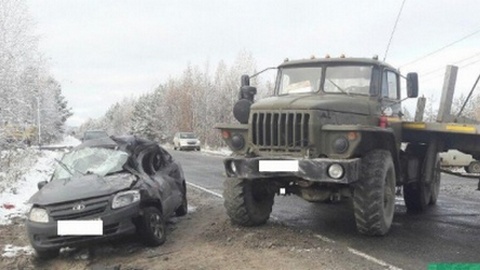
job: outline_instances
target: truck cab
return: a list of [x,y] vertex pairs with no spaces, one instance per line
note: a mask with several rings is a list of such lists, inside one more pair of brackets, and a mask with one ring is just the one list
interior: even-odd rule
[[[286,61],[278,66],[274,96],[253,102],[256,89],[249,85],[249,76],[243,75],[238,101],[233,108],[233,114],[240,124],[222,124],[218,126],[226,143],[235,155],[224,160],[226,175],[224,196],[227,212],[233,222],[247,226],[260,225],[267,221],[272,208],[275,194],[285,195],[295,194],[310,202],[327,202],[347,197],[353,197],[357,228],[362,233],[372,235],[383,235],[387,233],[392,222],[396,186],[402,185],[407,178],[401,174],[401,118],[400,73],[393,67],[376,59],[343,57]],[[408,97],[416,97],[418,93],[418,81],[416,72],[406,75]],[[373,212],[365,211],[375,205]]]

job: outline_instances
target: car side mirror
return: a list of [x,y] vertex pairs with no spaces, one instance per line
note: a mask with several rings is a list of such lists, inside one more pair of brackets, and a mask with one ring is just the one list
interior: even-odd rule
[[418,74],[416,73],[408,73],[407,76],[407,96],[410,98],[414,98],[418,96],[418,87],[419,89],[418,82]]
[[48,185],[48,181],[41,181],[37,183],[37,186],[39,190],[43,188],[47,183]]

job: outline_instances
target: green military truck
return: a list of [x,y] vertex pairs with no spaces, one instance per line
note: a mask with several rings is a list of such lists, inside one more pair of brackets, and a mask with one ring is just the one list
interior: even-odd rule
[[402,187],[406,206],[409,211],[421,212],[437,201],[440,185],[439,152],[449,149],[458,149],[477,157],[480,153],[477,126],[468,124],[411,122],[402,121],[400,88],[402,77],[406,80],[407,98],[418,97],[418,75],[412,72],[403,77],[397,69],[375,58],[347,58],[343,57],[286,61],[279,65],[274,95],[254,102],[256,88],[250,85],[250,77],[243,74],[238,101],[233,108],[233,113],[239,124],[217,124],[225,143],[234,151],[232,155],[224,160],[226,175],[224,194],[224,205],[232,222],[245,226],[254,226],[263,224],[268,220],[272,210],[275,195],[295,194],[310,202],[330,202],[352,197],[356,225],[359,232],[368,235],[384,235],[389,231],[394,215],[396,187]]

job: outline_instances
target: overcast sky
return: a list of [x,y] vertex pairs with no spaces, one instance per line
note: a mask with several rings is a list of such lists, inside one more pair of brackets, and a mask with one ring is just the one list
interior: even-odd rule
[[[201,1],[121,0],[28,0],[30,10],[36,22],[36,32],[41,37],[40,50],[46,55],[52,75],[62,84],[63,92],[74,112],[67,124],[78,125],[87,119],[101,117],[111,104],[126,98],[150,91],[171,76],[179,76],[189,63],[202,66],[208,61],[213,71],[221,59],[230,65],[241,50],[251,51],[259,68],[278,65],[287,57],[291,59],[309,58],[312,54],[323,57],[326,53],[335,56],[343,53],[352,57],[370,57],[376,54],[383,59],[388,41],[403,0],[285,1],[249,1],[205,0]],[[460,67],[457,83],[457,93],[469,91],[480,71],[480,0],[465,1],[428,0],[420,1],[406,0],[386,61],[399,68],[403,73],[418,71],[420,76],[420,93],[428,97],[434,92],[440,100],[445,65],[456,64]],[[473,33],[473,35],[433,55],[411,64],[407,64]]]

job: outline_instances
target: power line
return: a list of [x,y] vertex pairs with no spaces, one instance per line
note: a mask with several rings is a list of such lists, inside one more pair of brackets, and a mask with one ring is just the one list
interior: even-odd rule
[[402,65],[401,67],[403,67],[419,61],[430,56],[439,52],[443,50],[472,36],[480,32],[480,29],[477,29],[477,30],[457,40],[442,47],[434,51],[416,59],[412,61]]
[[389,41],[387,45],[383,61],[385,61],[388,53],[391,42],[393,38],[394,33],[395,33],[398,22],[403,9],[404,5],[406,1],[407,0],[403,0],[403,1],[398,14],[393,28],[390,37]]
[[[480,52],[477,52],[477,53],[462,59],[458,61],[451,63],[454,64],[458,64],[468,60],[470,60],[480,55]],[[425,72],[426,73],[421,73],[421,76],[424,77],[428,76],[439,71],[444,70],[444,67],[440,67],[442,68],[438,68]],[[473,63],[470,63],[462,66],[459,67],[464,67],[469,65],[472,64]],[[475,63],[479,61],[475,61],[474,64]]]

